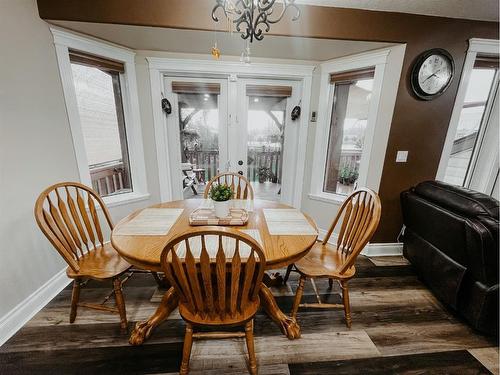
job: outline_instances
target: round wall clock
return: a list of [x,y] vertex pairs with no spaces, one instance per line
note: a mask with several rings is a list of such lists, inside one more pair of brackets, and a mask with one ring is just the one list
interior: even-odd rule
[[412,90],[417,97],[424,100],[431,100],[441,95],[449,86],[452,80],[454,73],[454,62],[452,56],[446,51],[442,49],[431,49],[418,56],[412,69],[411,80]]

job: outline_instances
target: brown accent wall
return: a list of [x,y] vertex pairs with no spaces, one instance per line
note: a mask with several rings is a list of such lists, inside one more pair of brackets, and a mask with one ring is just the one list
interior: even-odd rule
[[[402,74],[393,117],[379,193],[381,197],[383,206],[381,223],[373,242],[394,242],[402,224],[399,201],[400,192],[421,181],[435,177],[451,114],[467,49],[467,40],[471,38],[499,39],[498,22],[485,22],[387,12],[311,6],[301,6],[302,13],[299,21],[292,23],[287,16],[279,23],[271,26],[271,34],[278,35],[372,41],[398,42],[407,44]],[[202,0],[105,0],[37,0],[41,19],[110,23],[204,30],[213,30],[214,24],[210,16],[214,1]],[[409,77],[412,62],[423,51],[437,47],[446,49],[455,59],[456,72],[450,88],[440,97],[429,102],[416,99],[410,92]],[[395,163],[396,150],[409,150],[408,163]]]

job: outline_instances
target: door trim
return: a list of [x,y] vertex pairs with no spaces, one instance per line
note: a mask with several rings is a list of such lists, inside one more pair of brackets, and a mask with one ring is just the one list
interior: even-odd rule
[[164,75],[177,75],[199,77],[226,78],[231,81],[241,78],[268,78],[294,80],[302,82],[302,93],[301,98],[302,114],[300,118],[298,143],[296,147],[297,151],[297,164],[293,186],[293,190],[291,202],[294,207],[300,208],[302,199],[303,179],[305,169],[307,137],[309,121],[312,76],[315,65],[256,63],[248,64],[231,61],[217,61],[193,59],[185,59],[146,57],[149,65],[152,105],[158,168],[158,172],[160,192],[160,198],[163,202],[172,200],[174,189],[171,177],[170,159],[168,149],[167,120],[161,109],[161,93],[165,92]]

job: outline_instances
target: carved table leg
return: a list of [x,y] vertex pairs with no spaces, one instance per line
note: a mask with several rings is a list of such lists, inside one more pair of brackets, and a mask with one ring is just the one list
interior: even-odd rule
[[160,305],[152,316],[147,321],[139,322],[138,321],[129,339],[129,343],[132,345],[140,345],[149,338],[153,330],[164,321],[167,319],[170,314],[178,305],[178,296],[172,287],[164,295],[160,304]]
[[287,336],[288,339],[295,339],[300,338],[300,327],[296,321],[296,320],[284,314],[279,308],[270,289],[266,286],[262,285],[259,295],[261,300],[261,304],[266,312],[271,318],[279,327],[282,333]]

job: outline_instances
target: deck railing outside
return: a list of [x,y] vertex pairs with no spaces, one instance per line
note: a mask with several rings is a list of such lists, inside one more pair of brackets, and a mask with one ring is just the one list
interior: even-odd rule
[[[251,181],[260,182],[270,181],[275,183],[279,181],[281,168],[280,161],[280,151],[272,151],[250,150],[248,152],[248,168],[247,175]],[[186,161],[196,166],[196,168],[203,169],[205,170],[205,179],[208,181],[217,174],[219,161],[219,154],[218,150],[185,150]]]
[[[282,165],[281,162],[281,151],[270,151],[255,149],[250,149],[248,152],[247,176],[250,181],[263,183],[268,181],[275,183],[280,183]],[[197,168],[205,170],[205,179],[208,181],[217,174],[219,161],[219,154],[218,150],[185,150],[186,162],[193,164]],[[361,150],[343,151],[341,155],[339,169],[346,168],[350,170],[357,170],[358,168],[361,156]]]
[[89,166],[92,185],[92,188],[99,193],[102,197],[122,193],[131,191],[130,183],[122,161],[120,160],[116,160],[105,163],[102,163],[97,165]]

